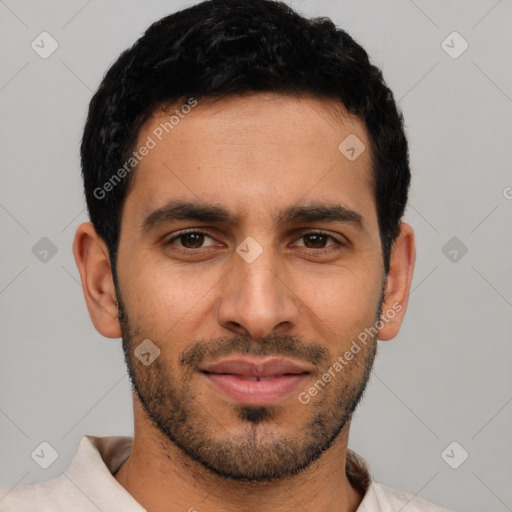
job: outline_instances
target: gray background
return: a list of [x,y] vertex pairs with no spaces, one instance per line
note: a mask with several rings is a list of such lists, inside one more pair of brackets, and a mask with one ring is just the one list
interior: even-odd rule
[[[370,386],[353,422],[350,445],[370,461],[376,480],[437,502],[456,511],[512,511],[512,391],[510,338],[512,311],[512,72],[509,60],[512,48],[512,2],[508,0],[441,1],[411,0],[294,1],[292,5],[309,16],[328,15],[367,49],[374,63],[381,67],[405,117],[414,178],[406,220],[416,229],[418,257],[408,315],[397,339],[382,343]],[[80,178],[78,148],[88,102],[108,67],[122,50],[135,41],[152,21],[191,3],[172,1],[40,1],[0,0],[1,66],[0,70],[1,156],[0,221],[2,232],[0,278],[1,343],[0,370],[0,489],[55,478],[68,466],[82,435],[131,435],[133,426],[129,383],[124,364],[120,340],[105,339],[95,331],[88,316],[71,249],[75,227],[87,219]],[[45,471],[32,460],[31,453],[44,440],[58,451],[58,459]],[[42,59],[30,46],[42,31],[48,31],[60,46],[48,59]],[[470,44],[458,58],[450,57],[440,44],[455,30]],[[45,256],[33,248],[45,236],[58,250]],[[447,39],[454,52],[461,48],[460,41]],[[449,467],[462,461],[465,449],[470,457],[456,469]],[[444,246],[454,236],[456,245]],[[445,451],[453,440],[460,444]]]

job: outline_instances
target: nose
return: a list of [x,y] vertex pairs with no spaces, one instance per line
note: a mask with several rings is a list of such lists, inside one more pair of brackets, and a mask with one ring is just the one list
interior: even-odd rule
[[287,276],[284,269],[270,249],[266,249],[255,261],[249,263],[235,253],[233,268],[226,276],[217,311],[217,319],[220,325],[225,329],[257,339],[262,339],[275,332],[286,333],[292,330],[298,324],[300,298],[293,292],[293,284]]

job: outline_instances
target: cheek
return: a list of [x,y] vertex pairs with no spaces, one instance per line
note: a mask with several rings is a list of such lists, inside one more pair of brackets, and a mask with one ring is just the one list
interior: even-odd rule
[[325,332],[328,338],[348,339],[355,336],[365,328],[375,323],[378,304],[381,294],[380,276],[374,274],[371,269],[359,272],[342,269],[338,270],[315,280],[315,286],[311,287],[311,282],[307,283],[307,276],[302,278],[302,285],[298,287],[299,292],[297,294],[305,304],[305,314],[312,318],[310,320],[318,324],[319,332]]
[[204,321],[205,317],[205,308],[208,302],[208,290],[212,289],[218,280],[213,278],[209,273],[188,270],[183,267],[179,268],[168,268],[156,265],[147,264],[131,271],[123,289],[128,312],[133,323],[138,326],[146,337],[164,341],[171,338],[181,338],[180,334],[186,329],[189,337],[198,318]]

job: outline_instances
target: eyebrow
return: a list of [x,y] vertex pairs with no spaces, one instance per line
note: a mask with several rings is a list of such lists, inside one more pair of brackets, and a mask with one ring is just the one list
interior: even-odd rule
[[[225,207],[218,205],[179,200],[171,201],[162,207],[157,209],[145,217],[140,226],[140,230],[145,233],[164,223],[183,220],[194,220],[206,223],[228,224],[235,225],[239,223],[239,217],[231,213]],[[316,202],[309,204],[292,206],[278,212],[274,223],[274,227],[293,224],[324,222],[339,222],[351,224],[358,228],[363,229],[365,225],[364,217],[357,212],[341,205]]]

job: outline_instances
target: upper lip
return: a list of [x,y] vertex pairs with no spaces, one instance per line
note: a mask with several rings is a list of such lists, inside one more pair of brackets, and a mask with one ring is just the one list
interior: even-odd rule
[[287,374],[296,374],[309,373],[313,370],[308,366],[287,359],[271,357],[272,358],[257,358],[237,357],[226,359],[200,367],[199,370],[208,373],[238,375],[244,377],[266,377],[279,376]]

